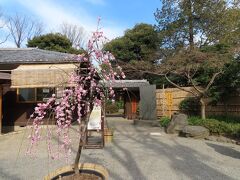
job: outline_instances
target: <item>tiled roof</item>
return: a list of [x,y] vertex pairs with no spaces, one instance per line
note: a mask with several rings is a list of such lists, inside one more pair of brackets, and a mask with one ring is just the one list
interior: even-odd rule
[[58,52],[46,50],[44,50],[36,48],[0,48],[0,64],[25,64],[44,63],[65,63],[74,61],[73,59],[73,55],[71,54]]

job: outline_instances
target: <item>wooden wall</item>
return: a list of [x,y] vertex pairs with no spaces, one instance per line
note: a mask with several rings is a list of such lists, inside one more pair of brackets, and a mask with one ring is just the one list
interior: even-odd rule
[[36,104],[30,103],[17,103],[16,100],[17,98],[16,89],[14,89],[10,88],[10,84],[4,84],[3,87],[3,104],[2,102],[3,108],[3,117],[2,122],[3,126],[15,126],[13,125],[19,126],[23,126],[27,124],[27,121],[29,117],[33,111]]
[[[169,116],[169,117],[175,112],[180,112],[179,107],[180,102],[186,98],[193,97],[193,95],[192,94],[177,88],[169,88],[165,89],[157,89],[156,91],[157,111],[157,116]],[[215,105],[208,105],[206,109],[206,115],[224,115],[239,116],[240,118],[240,94],[238,95],[234,95],[230,97],[229,98],[227,102],[223,103],[220,102]],[[194,90],[190,87],[185,87],[185,89]]]

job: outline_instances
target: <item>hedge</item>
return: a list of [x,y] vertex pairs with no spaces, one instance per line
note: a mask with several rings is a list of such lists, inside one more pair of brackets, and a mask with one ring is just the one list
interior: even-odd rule
[[[220,119],[212,119],[214,118],[208,119],[202,119],[199,117],[192,117],[188,118],[188,124],[190,125],[203,126],[209,129],[210,133],[213,135],[222,135],[234,137],[240,137],[240,121],[228,119],[229,118],[225,118],[217,117]],[[166,117],[162,117],[160,120],[160,125],[163,127],[167,127],[170,121],[170,118]]]
[[210,132],[211,134],[224,135],[229,136],[240,137],[240,122],[231,122],[231,121],[226,119],[226,121],[214,119],[202,119],[198,117],[191,117],[187,119],[189,120],[188,121],[189,125],[198,125],[206,127]]

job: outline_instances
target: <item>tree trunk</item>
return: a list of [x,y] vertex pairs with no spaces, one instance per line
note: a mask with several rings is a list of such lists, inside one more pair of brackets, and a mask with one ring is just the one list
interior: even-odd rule
[[87,126],[89,119],[91,111],[89,112],[88,112],[85,118],[82,118],[79,130],[80,130],[80,136],[78,149],[75,159],[74,166],[74,170],[75,174],[79,174],[79,170],[78,165],[80,160],[81,154],[83,147],[86,142],[87,130]]
[[203,98],[200,99],[201,107],[201,117],[202,119],[206,119],[206,105]]
[[187,7],[188,5],[187,9],[188,7],[188,16],[189,32],[189,42],[190,50],[193,50],[194,48],[194,26],[193,22],[194,24],[193,19],[193,9],[191,0],[188,0]]
[[75,159],[74,166],[74,170],[75,174],[79,174],[79,170],[78,166],[80,159],[83,146],[84,146],[86,134],[86,125],[84,121],[82,121],[80,125],[80,136],[78,149]]
[[81,154],[83,146],[83,142],[81,137],[80,137],[78,149],[75,160],[74,165],[74,170],[75,174],[79,174],[79,170],[78,166],[80,159]]

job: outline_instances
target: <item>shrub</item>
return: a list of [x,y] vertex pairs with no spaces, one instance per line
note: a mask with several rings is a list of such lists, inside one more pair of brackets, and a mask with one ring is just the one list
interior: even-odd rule
[[115,102],[118,108],[119,109],[123,109],[124,107],[124,101],[123,100],[119,100]]
[[200,107],[199,100],[197,98],[191,97],[189,98],[187,98],[181,101],[179,105],[179,107],[180,111],[181,111],[191,116],[198,115],[199,111],[200,111]]
[[160,125],[163,127],[167,127],[171,120],[169,117],[161,117],[160,120]]
[[202,119],[198,117],[191,117],[189,118],[188,119],[189,125],[198,125],[206,127],[208,130],[209,128],[210,133],[213,134],[223,135],[236,137],[240,137],[240,123],[233,123],[228,121],[230,120],[222,121],[224,120],[212,119]]
[[229,123],[240,123],[240,118],[235,116],[227,115],[212,115],[208,117],[211,119],[216,119],[220,121],[223,121]]
[[108,104],[107,102],[105,109],[106,113],[110,114],[118,112],[119,109],[118,108],[117,104],[113,103],[115,104]]

